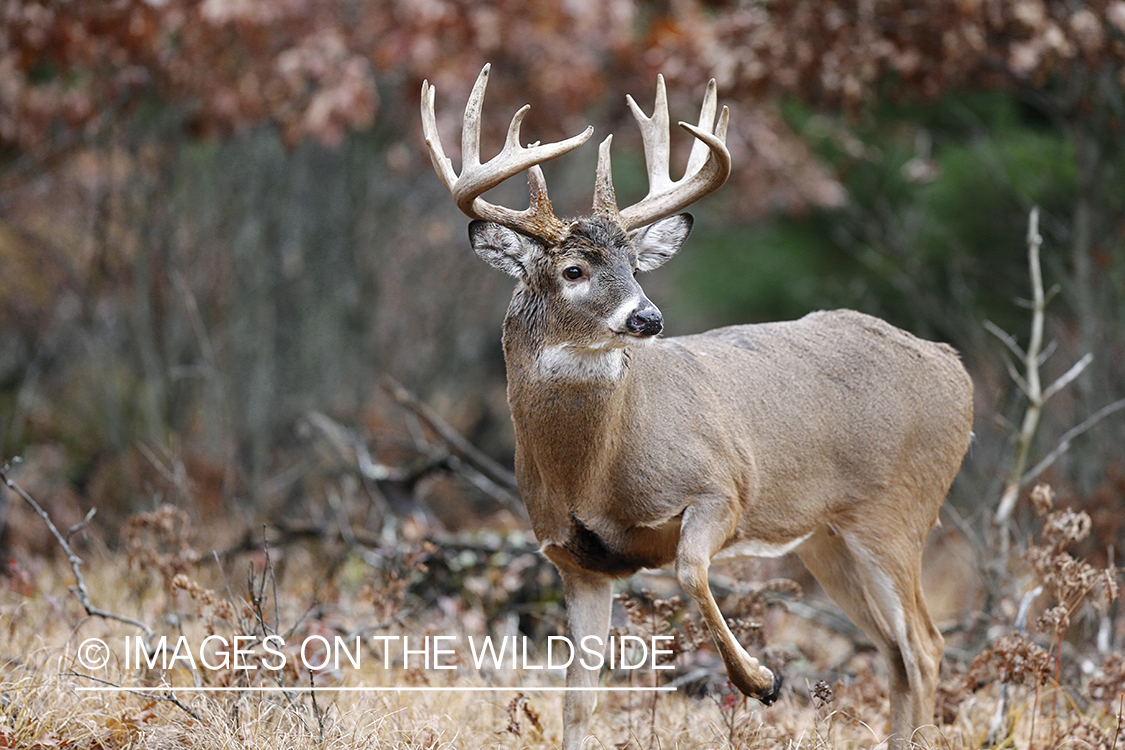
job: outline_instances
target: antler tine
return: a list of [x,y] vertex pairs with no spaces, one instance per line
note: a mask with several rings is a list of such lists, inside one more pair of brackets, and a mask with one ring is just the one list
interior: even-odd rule
[[652,117],[646,116],[630,94],[626,96],[627,103],[638,123],[642,136],[649,181],[649,196],[662,192],[672,185],[669,168],[670,152],[669,116],[665,82],[662,74],[658,74],[656,98]]
[[[434,87],[423,82],[421,108],[424,135],[435,169],[460,209],[470,217],[493,221],[540,240],[552,243],[560,238],[565,226],[553,213],[539,164],[572,150],[586,141],[592,134],[593,128],[589,127],[582,133],[560,142],[541,145],[537,143],[524,147],[520,145],[520,126],[530,106],[526,105],[516,112],[509,126],[504,146],[499,154],[482,164],[480,160],[480,124],[482,107],[490,66],[486,64],[477,78],[466,106],[462,136],[462,172],[459,176],[454,172],[451,161],[445,156],[437,130],[434,102]],[[527,210],[517,211],[485,202],[481,195],[512,176],[529,169],[531,201]]]
[[658,76],[656,99],[653,117],[646,117],[630,96],[627,101],[639,125],[644,143],[650,191],[640,202],[619,211],[622,225],[627,232],[677,212],[719,188],[729,176],[731,164],[725,142],[729,121],[729,109],[724,106],[716,124],[715,115],[717,107],[716,82],[712,79],[708,84],[698,124],[677,123],[697,139],[689,156],[687,169],[679,180],[672,181],[669,174],[669,122],[665,84],[662,76]]
[[462,129],[462,174],[470,167],[480,166],[480,116],[490,68],[490,64],[486,64],[476,80],[466,104]]
[[617,208],[615,192],[612,180],[612,172],[610,150],[613,137],[611,133],[600,145],[596,174],[593,209],[594,213],[608,218],[616,224],[621,224],[620,215]]
[[451,160],[445,156],[437,126],[434,103],[435,87],[429,84],[428,80],[424,80],[422,85],[421,100],[421,113],[424,139],[428,147],[433,165],[437,174],[448,190],[452,191],[457,181],[457,176],[452,166]]
[[[715,123],[715,118],[717,107],[717,85],[715,79],[711,79],[708,84],[703,102],[697,127],[711,133],[712,127]],[[705,141],[698,139],[693,143],[684,176],[693,174],[701,169],[710,152],[710,148],[706,145]],[[725,139],[725,125],[723,125],[723,134],[721,138]]]

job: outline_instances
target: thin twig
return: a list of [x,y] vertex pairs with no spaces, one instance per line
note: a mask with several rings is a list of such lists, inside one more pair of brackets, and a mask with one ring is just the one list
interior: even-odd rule
[[275,617],[274,632],[280,627],[280,614],[276,575],[269,549],[268,541],[265,537],[265,533],[263,530],[263,552],[265,556],[271,581],[271,585],[274,602]]
[[202,717],[184,703],[170,691],[165,691],[164,696],[137,693],[143,697],[166,700],[176,706],[199,722],[203,722]]
[[200,723],[204,721],[202,717],[173,694],[169,689],[163,695],[155,694],[142,689],[124,686],[108,680],[84,673],[71,671],[66,675],[81,678],[96,682],[128,692],[150,700],[165,701],[172,703]]
[[1026,358],[1026,354],[1020,346],[1016,342],[1015,338],[991,321],[986,319],[983,324],[986,331],[992,334],[1008,347],[1008,348],[1018,359],[1023,360]]
[[1030,398],[1031,388],[1027,380],[1023,377],[1010,357],[1004,354],[1002,358],[1006,369],[1009,375],[1016,384],[1020,391]]
[[1049,467],[1068,450],[1073,440],[1093,427],[1097,422],[1119,410],[1125,408],[1125,398],[1107,405],[1100,409],[1078,425],[1064,433],[1056,447],[1022,477],[1021,484],[1026,485]]
[[1093,354],[1088,352],[1065,373],[1044,390],[1042,398],[1044,403],[1078,377],[1093,360]]
[[42,519],[67,556],[76,584],[68,589],[74,594],[89,616],[121,622],[139,628],[145,635],[146,643],[150,642],[155,634],[148,625],[138,620],[103,610],[93,605],[85,582],[80,570],[83,561],[76,554],[66,538],[61,534],[45,509],[40,506],[34,498],[11,480],[8,475],[13,464],[20,460],[17,456],[0,468],[0,480],[11,490],[24,499]]
[[76,534],[85,529],[96,513],[96,507],[91,507],[82,521],[69,528],[65,536],[67,543]]
[[[312,707],[314,715],[317,721],[319,737],[319,742],[323,747],[325,736],[325,716],[318,704],[317,699],[317,691],[314,689],[309,691],[311,696]],[[308,672],[310,687],[315,688],[315,679],[313,671],[309,668]]]

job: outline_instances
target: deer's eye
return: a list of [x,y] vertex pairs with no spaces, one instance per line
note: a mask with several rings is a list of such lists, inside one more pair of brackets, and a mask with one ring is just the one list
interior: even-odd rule
[[579,280],[585,276],[584,270],[578,266],[571,266],[564,269],[562,273],[564,278],[571,281],[575,281]]

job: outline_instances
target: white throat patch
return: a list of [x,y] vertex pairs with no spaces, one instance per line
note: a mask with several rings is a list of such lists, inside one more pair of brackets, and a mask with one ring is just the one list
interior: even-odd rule
[[535,375],[541,379],[553,379],[577,382],[612,381],[620,379],[624,372],[625,364],[625,353],[623,348],[607,342],[605,346],[598,348],[580,347],[567,343],[548,346],[542,349],[537,357]]

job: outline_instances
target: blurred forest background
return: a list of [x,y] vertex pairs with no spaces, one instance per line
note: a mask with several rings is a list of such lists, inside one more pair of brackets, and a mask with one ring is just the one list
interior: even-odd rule
[[[97,507],[92,526],[112,549],[122,519],[172,501],[221,546],[269,524],[350,524],[375,536],[521,525],[495,482],[451,470],[443,440],[385,386],[392,377],[493,460],[510,465],[512,449],[499,336],[511,283],[470,252],[463,218],[434,174],[420,135],[418,99],[424,77],[437,86],[439,126],[456,165],[463,103],[484,62],[494,66],[485,109],[485,151],[498,150],[512,112],[530,102],[524,138],[554,141],[594,124],[596,140],[614,132],[617,189],[624,201],[645,191],[641,147],[624,95],[650,109],[658,71],[666,76],[674,119],[691,119],[712,76],[731,115],[732,180],[696,208],[696,232],[677,261],[645,281],[674,335],[729,323],[782,319],[837,305],[859,309],[960,348],[977,385],[977,437],[949,506],[963,531],[985,529],[1011,468],[1027,398],[1010,374],[1012,351],[984,322],[1024,348],[1030,331],[1027,212],[1040,205],[1047,307],[1042,382],[1051,383],[1089,352],[1093,359],[1075,380],[1045,404],[1026,467],[1068,442],[1044,473],[1062,498],[1095,517],[1088,552],[1103,561],[1125,547],[1125,71],[1125,2],[1062,0],[874,0],[870,2],[569,0],[561,3],[459,0],[0,0],[0,456],[24,459],[16,477],[67,527]],[[559,214],[583,213],[592,193],[594,149],[591,145],[545,167]],[[36,518],[10,492],[1,515],[5,559],[55,549]],[[510,206],[526,200],[525,185],[498,188]],[[1035,522],[1021,504],[1010,517],[1018,530]]]

